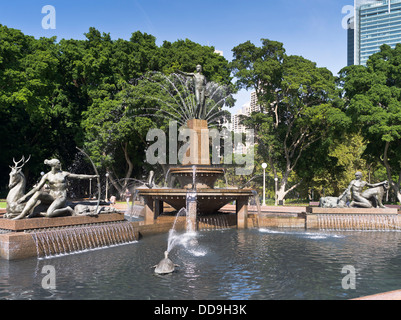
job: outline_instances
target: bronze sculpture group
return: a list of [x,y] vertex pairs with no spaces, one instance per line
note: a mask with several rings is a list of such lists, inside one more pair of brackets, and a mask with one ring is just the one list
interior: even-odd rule
[[[10,174],[9,187],[10,190],[7,197],[7,206],[5,218],[17,220],[38,215],[49,218],[70,215],[74,215],[85,214],[73,210],[67,203],[67,179],[71,178],[76,179],[87,179],[98,178],[98,175],[73,174],[73,173],[62,171],[59,159],[45,160],[44,163],[52,168],[48,173],[44,174],[38,184],[33,187],[29,192],[25,194],[26,180],[21,168],[30,160],[23,157],[20,161],[16,162],[13,158],[14,166],[10,166],[11,170]],[[388,189],[388,182],[384,181],[376,184],[371,184],[362,180],[362,172],[357,172],[354,179],[340,197],[321,197],[319,207],[330,208],[371,208],[376,207],[385,208],[382,201],[386,190]],[[46,211],[35,215],[33,211],[39,204],[47,206]],[[85,207],[85,212],[91,212],[87,214],[97,214]],[[44,190],[45,185],[48,186],[48,190]],[[365,186],[369,188],[364,191]]]
[[[362,173],[358,171],[355,175],[355,179],[351,181],[347,189],[343,193],[340,197],[322,197],[320,200],[319,206],[325,208],[343,208],[347,207],[356,208],[372,208],[374,207],[385,208],[382,201],[385,193],[389,187],[387,181],[380,182],[375,184],[371,184],[367,182],[362,180]],[[365,186],[369,188],[364,191]]]
[[[67,205],[67,178],[80,179],[88,179],[97,178],[97,175],[91,175],[75,174],[61,170],[61,163],[58,159],[46,160],[43,162],[52,169],[47,173],[43,175],[39,183],[33,187],[31,191],[25,194],[25,190],[26,182],[24,174],[22,172],[22,167],[30,160],[23,157],[19,162],[14,161],[14,166],[9,168],[11,168],[9,186],[10,190],[7,199],[7,206],[5,218],[17,220],[34,216],[33,210],[40,204],[47,207],[46,212],[37,213],[42,216],[49,218],[77,214],[71,207]],[[45,185],[48,186],[48,190],[45,190]]]

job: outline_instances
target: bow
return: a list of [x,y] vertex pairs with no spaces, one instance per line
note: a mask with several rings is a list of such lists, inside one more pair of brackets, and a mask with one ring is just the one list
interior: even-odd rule
[[97,176],[97,181],[98,195],[97,204],[95,212],[98,213],[98,209],[100,204],[100,195],[101,189],[100,180],[100,176],[96,167],[94,163],[88,154],[81,149],[77,147],[76,148],[89,159],[92,165]]

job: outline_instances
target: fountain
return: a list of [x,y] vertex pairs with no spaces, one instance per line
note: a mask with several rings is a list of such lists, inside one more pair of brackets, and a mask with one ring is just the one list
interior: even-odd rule
[[[205,95],[213,96],[214,93],[205,94],[209,85],[202,73],[202,67],[198,64],[196,73],[177,72],[182,75],[194,78],[194,94],[196,101],[191,100],[188,85],[184,94],[177,94],[182,98],[178,102],[174,95],[162,85],[160,87],[177,102],[178,108],[183,111],[186,126],[190,133],[190,142],[184,158],[180,166],[169,168],[168,174],[178,180],[181,188],[144,188],[139,190],[139,196],[144,197],[145,207],[145,224],[154,224],[156,219],[163,213],[163,203],[166,203],[178,211],[184,207],[187,212],[187,223],[193,231],[199,229],[199,217],[215,214],[224,206],[231,202],[236,202],[237,228],[247,228],[248,212],[248,200],[253,194],[251,189],[217,189],[213,187],[218,179],[224,177],[225,170],[221,167],[211,165],[209,150],[209,135],[208,120],[214,119],[212,111],[218,106],[219,102],[207,109]],[[167,79],[168,83],[178,92],[177,88],[171,80]],[[188,83],[177,77],[183,83]]]
[[[287,299],[351,298],[373,293],[370,284],[372,279],[380,290],[396,289],[390,285],[401,278],[401,272],[392,266],[393,260],[401,261],[401,256],[395,249],[399,244],[398,232],[342,232],[352,230],[401,231],[401,226],[396,209],[372,208],[377,203],[380,207],[382,191],[363,193],[364,197],[373,197],[371,208],[358,208],[356,198],[351,209],[347,204],[348,197],[331,198],[332,208],[310,207],[302,214],[294,213],[283,219],[262,216],[259,200],[255,191],[242,188],[215,188],[216,179],[224,178],[224,169],[210,164],[209,155],[202,148],[208,141],[208,120],[187,118],[187,124],[200,144],[190,144],[187,164],[171,167],[166,175],[176,177],[181,188],[155,186],[153,174],[135,193],[144,198],[145,206],[133,205],[126,214],[134,216],[144,215],[144,221],[126,221],[123,212],[113,211],[101,215],[97,204],[91,203],[90,214],[52,217],[42,217],[29,213],[28,218],[14,220],[25,208],[14,198],[23,196],[25,187],[20,168],[27,162],[24,158],[12,168],[13,192],[8,198],[10,202],[7,219],[0,219],[0,253],[3,258],[11,260],[36,256],[40,259],[29,259],[23,264],[16,261],[0,261],[0,275],[5,280],[0,283],[0,297],[38,299],[48,298],[71,299]],[[341,269],[346,264],[355,264],[358,270],[358,291],[345,291],[341,287]],[[180,272],[167,277],[156,277],[149,270],[154,263],[154,254],[167,241],[164,261],[154,267],[157,274],[172,273],[176,267],[168,257],[172,250],[180,260]],[[43,264],[57,268],[57,290],[49,293],[39,285],[43,277],[38,271]],[[258,220],[249,229],[249,200],[253,201]],[[231,201],[236,201],[235,214],[222,214],[218,211]],[[178,212],[173,216],[163,214],[165,202]],[[197,110],[193,115],[205,115],[204,110]],[[77,254],[90,255],[90,259],[82,259]],[[142,235],[155,235],[138,241]],[[194,149],[198,150],[198,156],[191,156]],[[284,229],[268,229],[267,226]],[[383,281],[387,276],[392,281]],[[303,230],[286,229],[295,227]]]

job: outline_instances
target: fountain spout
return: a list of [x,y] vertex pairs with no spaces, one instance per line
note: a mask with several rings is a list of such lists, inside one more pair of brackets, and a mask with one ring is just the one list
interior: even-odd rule
[[147,182],[146,185],[149,189],[152,189],[154,185],[154,171],[150,171],[148,180],[148,184]]
[[178,265],[174,264],[168,257],[169,252],[165,250],[164,255],[164,259],[163,259],[155,266],[153,267],[155,268],[154,272],[157,274],[167,274],[172,273],[175,271],[175,267],[178,267]]
[[196,188],[196,166],[194,165],[192,166],[193,172],[193,179],[192,186],[193,184],[192,189],[193,190],[197,189]]

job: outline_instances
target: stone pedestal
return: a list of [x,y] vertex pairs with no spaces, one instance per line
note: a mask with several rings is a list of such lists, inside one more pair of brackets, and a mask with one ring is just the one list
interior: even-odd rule
[[190,142],[190,146],[186,154],[187,157],[186,162],[184,158],[183,165],[210,165],[209,148],[209,135],[208,124],[206,120],[192,119],[187,121],[187,126],[191,131]]
[[146,225],[150,225],[154,223],[157,218],[163,211],[163,203],[160,199],[156,198],[145,197],[145,205],[144,224]]
[[[305,217],[305,229],[318,229],[322,227],[330,229],[341,228],[356,230],[373,230],[377,228],[386,229],[398,229],[400,224],[400,217],[396,208],[331,208],[307,207]],[[376,219],[379,223],[374,223]]]
[[0,219],[0,229],[7,230],[14,232],[30,230],[50,228],[58,227],[75,226],[87,224],[102,223],[111,222],[124,221],[124,213],[112,213],[110,214],[102,214],[95,216],[72,216],[49,218],[41,217],[43,218],[30,218],[18,220]]
[[248,212],[248,200],[253,194],[251,190],[241,189],[213,189],[217,179],[224,177],[224,169],[211,166],[210,161],[208,124],[206,120],[193,119],[187,121],[187,126],[190,131],[190,145],[183,162],[181,166],[169,168],[169,174],[173,177],[177,178],[182,189],[165,188],[161,189],[139,189],[139,195],[145,199],[145,224],[148,225],[155,223],[155,219],[161,214],[161,210],[157,209],[163,206],[157,202],[164,202],[168,204],[178,211],[185,207],[187,211],[187,224],[189,229],[194,231],[198,229],[198,216],[204,216],[216,214],[222,207],[231,202],[235,201],[237,204],[237,226],[241,229],[247,228]]
[[241,197],[236,200],[237,224],[237,228],[240,229],[247,229],[248,225],[248,197]]
[[[160,204],[156,206],[155,203],[160,202],[165,202],[178,211],[185,207],[191,220],[195,226],[198,220],[197,216],[206,216],[215,214],[228,203],[235,201],[236,203],[237,225],[239,229],[247,228],[248,204],[249,197],[253,195],[252,190],[242,189],[203,189],[194,191],[183,189],[140,189],[139,195],[144,198],[145,206],[145,224],[149,225],[154,223],[161,213],[163,206]],[[187,201],[191,194],[196,194],[196,201]],[[156,207],[160,208],[160,211],[155,210]]]
[[0,257],[9,260],[14,260],[27,258],[37,256],[37,248],[32,236],[32,235],[24,231],[31,231],[49,229],[53,228],[81,226],[86,225],[107,223],[114,222],[121,222],[125,220],[123,213],[113,213],[111,214],[101,214],[97,216],[71,216],[51,218],[36,218],[16,220],[0,219],[0,228],[3,232],[0,236]]
[[154,202],[155,201],[151,198],[144,197],[144,208],[145,206],[144,213],[144,224],[147,225],[153,224],[155,219]]

